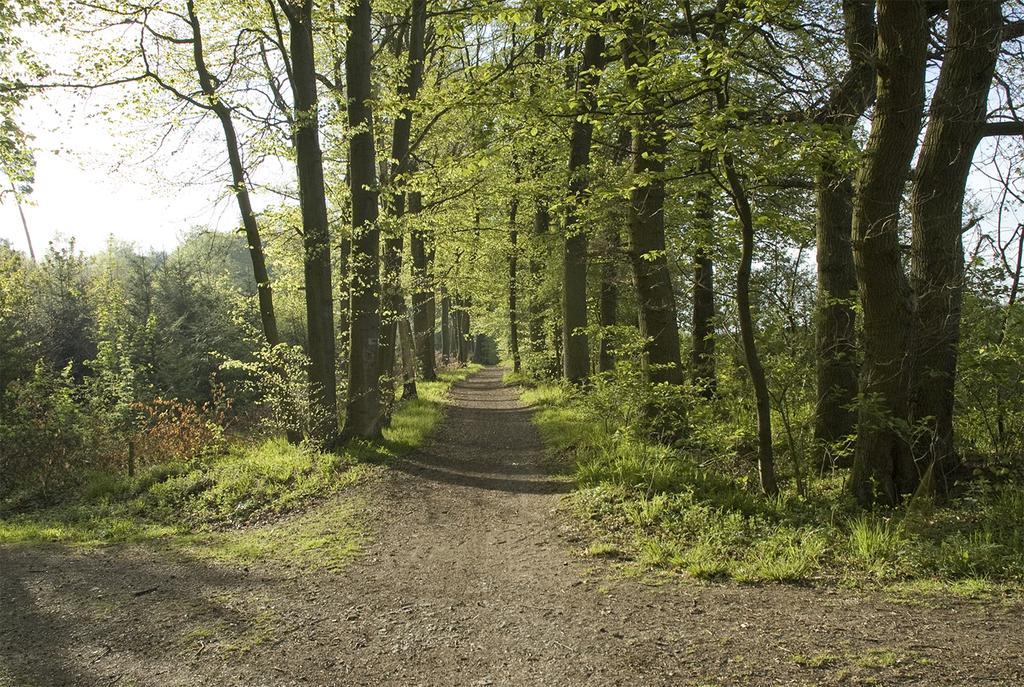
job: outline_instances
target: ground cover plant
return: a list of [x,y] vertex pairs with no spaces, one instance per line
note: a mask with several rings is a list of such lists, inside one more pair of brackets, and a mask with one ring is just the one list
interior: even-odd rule
[[144,543],[183,548],[202,556],[230,560],[275,560],[308,565],[335,565],[358,551],[363,532],[358,505],[343,502],[319,513],[304,515],[317,504],[334,498],[374,470],[420,446],[440,421],[445,394],[450,385],[478,368],[469,366],[439,374],[438,380],[420,384],[418,397],[400,402],[381,441],[352,443],[344,452],[324,452],[303,444],[291,444],[281,437],[252,442],[237,439],[209,445],[188,457],[176,456],[141,467],[133,474],[101,468],[85,471],[63,485],[59,493],[15,492],[0,502],[0,545],[57,544],[90,547],[120,543]]
[[[844,492],[845,474],[811,478],[801,491],[791,474],[784,473],[786,487],[773,499],[759,497],[752,464],[735,455],[716,455],[694,438],[672,446],[633,431],[593,397],[606,393],[609,380],[597,380],[589,394],[553,383],[525,384],[522,400],[536,408],[535,419],[549,449],[574,462],[576,486],[568,505],[588,536],[585,554],[622,560],[639,569],[673,571],[701,580],[770,581],[884,588],[894,591],[952,592],[968,595],[1020,593],[1024,572],[1024,503],[1019,482],[975,480],[940,505],[924,494],[899,508],[880,508],[865,513]],[[729,434],[728,419],[715,424],[715,432]],[[616,403],[623,404],[623,395],[616,394]]]

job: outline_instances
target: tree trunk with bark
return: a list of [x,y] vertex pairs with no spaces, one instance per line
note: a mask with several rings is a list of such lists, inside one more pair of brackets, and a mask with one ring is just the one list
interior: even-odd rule
[[221,125],[225,140],[232,180],[232,189],[238,206],[247,243],[257,289],[258,303],[262,326],[267,343],[272,347],[281,342],[273,302],[272,290],[258,223],[252,206],[238,139],[231,110],[217,92],[215,81],[206,64],[201,25],[195,10],[193,0],[187,0],[186,7],[192,30],[192,40],[194,64],[201,89]]
[[693,312],[691,354],[691,361],[694,383],[703,398],[710,400],[716,395],[717,385],[715,354],[714,320],[716,313],[714,295],[714,266],[712,260],[703,249],[698,249],[694,255]]
[[[401,291],[400,278],[404,245],[403,236],[385,237],[381,265],[381,285],[380,342],[378,354],[378,376],[381,386],[382,420],[387,426],[393,407],[397,335],[402,303],[404,299]],[[404,195],[395,199],[391,209],[395,217],[401,217],[404,213]]]
[[[435,367],[435,341],[436,297],[433,285],[432,265],[434,254],[433,248],[427,246],[428,238],[421,227],[415,225],[411,232],[411,246],[413,289],[412,303],[413,313],[414,348],[421,378],[426,381],[434,381],[437,377]],[[418,215],[422,208],[422,199],[419,191],[410,191],[409,196],[409,212],[414,216]]]
[[574,116],[571,127],[569,158],[569,206],[566,218],[563,248],[562,277],[563,372],[566,380],[579,385],[588,377],[590,371],[588,338],[586,333],[587,321],[587,255],[588,237],[585,229],[578,221],[578,208],[587,192],[589,181],[590,150],[593,136],[592,116],[597,106],[597,88],[603,63],[604,41],[600,34],[592,33],[585,39],[583,60],[577,82]]
[[452,330],[453,324],[451,316],[451,297],[446,293],[444,293],[441,300],[441,325],[442,353],[442,362],[446,365],[451,361],[453,349],[452,342]]
[[760,483],[763,492],[769,496],[779,493],[775,473],[771,421],[770,397],[765,372],[757,349],[750,300],[750,285],[754,244],[754,228],[751,208],[746,191],[738,174],[731,154],[727,153],[723,157],[723,165],[741,226],[741,255],[737,278],[737,292],[736,297],[744,356],[754,390],[758,432],[758,463]]
[[350,261],[352,249],[350,239],[346,237],[341,240],[339,250],[338,272],[340,285],[340,301],[338,309],[337,340],[337,346],[338,366],[343,375],[347,376],[349,369],[349,351],[351,299],[351,278]]
[[[532,233],[530,237],[529,270],[530,282],[528,308],[528,328],[529,350],[536,357],[544,352],[545,345],[544,322],[544,311],[545,305],[542,287],[545,249],[550,226],[550,213],[548,207],[548,200],[542,193],[534,199],[534,216]],[[547,39],[544,18],[544,2],[538,0],[534,10],[534,59],[537,66],[543,65],[547,54]],[[531,99],[536,96],[537,80],[532,78],[529,86]],[[539,177],[544,171],[540,163],[534,163],[535,172]],[[539,151],[531,150],[531,158],[542,159]]]
[[403,387],[402,400],[416,398],[418,394],[416,383],[416,364],[412,329],[406,312],[401,318],[398,325],[403,378]]
[[312,20],[312,0],[279,0],[288,20],[294,106],[294,138],[298,182],[303,229],[304,257],[304,278],[306,302],[310,392],[310,436],[318,444],[327,448],[333,447],[337,439],[338,421],[333,313],[333,301],[329,233],[321,149],[319,140],[316,81]]
[[[826,154],[815,177],[816,207],[817,275],[816,349],[817,403],[815,417],[815,440],[821,452],[821,471],[830,470],[834,464],[829,446],[854,432],[856,420],[855,407],[858,371],[855,304],[857,281],[851,241],[852,223],[852,172],[844,168],[836,154]],[[836,135],[840,147],[852,147],[854,126],[875,95],[874,57],[876,34],[873,0],[843,0],[845,40],[850,62],[850,69],[830,95],[829,101],[816,118],[817,122]]]
[[470,358],[470,341],[471,337],[470,320],[470,315],[468,310],[469,304],[467,300],[460,300],[461,307],[458,312],[460,336],[458,340],[459,362],[465,364],[469,362]]
[[852,184],[849,175],[843,171],[821,166],[815,180],[817,203],[817,272],[816,353],[817,403],[815,415],[815,438],[821,452],[820,468],[823,474],[835,466],[829,446],[854,432],[856,420],[855,407],[858,372],[855,300],[857,285],[850,234],[852,227]]
[[348,408],[345,435],[376,439],[381,433],[379,366],[378,353],[381,333],[379,255],[378,198],[372,112],[371,61],[373,51],[370,0],[359,0],[346,18],[348,33],[346,52],[346,85],[349,99],[348,120],[352,135],[349,146],[353,238],[352,263],[352,298]]
[[536,355],[544,354],[546,342],[544,313],[546,305],[544,290],[544,263],[539,256],[545,254],[550,236],[550,214],[545,202],[541,208],[539,203],[535,210],[531,241],[531,256],[529,265],[530,279],[528,332],[530,352]]
[[640,180],[630,192],[628,233],[629,241],[628,249],[639,311],[640,334],[647,340],[645,355],[651,381],[681,384],[683,380],[676,306],[665,250],[664,208],[665,194],[664,176],[668,139],[664,113],[665,107],[662,97],[650,89],[645,71],[654,46],[647,27],[638,19],[633,19],[622,45],[622,57],[626,72],[627,89],[641,110],[631,116],[631,155],[633,172]]
[[509,236],[511,245],[508,260],[508,298],[509,320],[509,350],[513,360],[513,368],[515,372],[521,371],[521,359],[519,345],[517,301],[518,297],[518,256],[519,252],[517,222],[518,198],[512,197],[509,208]]
[[602,332],[599,342],[598,372],[611,372],[615,366],[615,356],[612,340],[608,333],[609,329],[617,324],[619,296],[618,289],[618,267],[620,244],[618,227],[611,226],[606,233],[606,252],[600,263],[599,313]]
[[[694,255],[693,282],[692,290],[693,312],[691,338],[691,366],[694,384],[702,397],[709,400],[715,397],[717,386],[715,351],[714,320],[716,316],[714,282],[714,264],[705,247],[714,245],[715,238],[713,194],[709,184],[702,184],[696,195],[694,213],[696,237],[699,243]],[[701,160],[701,171],[710,175],[712,158],[709,154]]]
[[[416,99],[422,81],[426,23],[426,0],[412,0],[408,33],[407,79],[398,89],[398,95],[403,101],[403,108],[394,120],[390,161],[393,166],[389,175],[395,189],[390,204],[391,215],[396,219],[394,230],[398,234],[385,239],[382,279],[382,301],[379,373],[386,386],[382,393],[385,418],[389,418],[392,405],[397,334],[404,314],[407,310],[400,282],[404,244],[401,221],[406,209],[406,196],[404,190],[408,176],[413,170],[410,161],[411,134],[413,114],[410,103]],[[396,58],[400,56],[405,39],[402,32],[395,31],[393,50]]]
[[859,503],[866,507],[875,503],[894,504],[917,488],[919,477],[906,436],[909,384],[913,343],[913,299],[903,266],[899,240],[900,203],[919,134],[924,103],[928,30],[924,0],[879,0],[877,19],[877,97],[870,135],[855,182],[853,218],[854,254],[863,318],[864,357],[859,387],[861,403],[850,488]]
[[915,458],[921,471],[934,477],[930,485],[942,491],[957,464],[953,431],[954,392],[960,331],[960,318],[964,268],[962,239],[965,186],[986,115],[988,97],[1000,45],[1001,0],[950,0],[945,54],[929,112],[929,121],[917,163],[911,198],[912,223],[911,282],[916,298],[916,335],[911,400],[911,422],[925,424],[915,444]]

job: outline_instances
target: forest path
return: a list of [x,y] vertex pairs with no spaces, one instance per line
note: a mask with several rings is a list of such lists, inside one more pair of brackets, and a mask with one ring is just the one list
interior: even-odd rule
[[354,497],[365,501],[372,535],[366,554],[340,571],[231,570],[165,551],[113,547],[89,553],[49,549],[0,549],[0,685],[248,685],[929,685],[1024,685],[1024,623],[1019,606],[951,602],[929,606],[896,604],[878,595],[788,586],[668,583],[658,586],[618,576],[608,563],[575,555],[571,532],[556,511],[569,483],[557,477],[516,391],[503,385],[501,371],[491,367],[454,386],[445,419],[426,447],[393,463],[378,477],[319,508],[332,508]]

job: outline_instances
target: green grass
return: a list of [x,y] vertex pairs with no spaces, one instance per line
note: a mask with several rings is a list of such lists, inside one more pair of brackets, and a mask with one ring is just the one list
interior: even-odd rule
[[[444,396],[451,384],[476,371],[477,365],[439,374],[439,381],[418,383],[418,397],[399,404],[381,442],[353,441],[339,453],[324,453],[276,439],[258,443],[235,443],[224,453],[185,463],[160,464],[146,467],[133,477],[105,472],[89,472],[53,506],[26,509],[24,500],[0,503],[0,545],[36,545],[50,543],[88,547],[117,543],[141,543],[174,547],[197,557],[221,562],[246,563],[270,559],[285,566],[339,567],[359,552],[363,537],[359,524],[359,508],[349,500],[331,496],[365,476],[375,466],[421,445],[442,417]],[[311,505],[327,499],[323,507],[310,510]]]
[[341,454],[322,453],[289,444],[281,438],[260,443],[233,445],[226,453],[183,464],[149,466],[134,477],[98,472],[89,474],[55,506],[13,514],[0,518],[0,544],[56,542],[91,546],[119,542],[138,542],[233,526],[255,524],[294,510],[316,498],[354,482],[368,470],[360,461],[368,449],[364,445]]
[[792,660],[795,664],[802,667],[817,668],[825,668],[833,666],[842,661],[841,657],[830,651],[824,651],[812,655],[794,654]]
[[574,457],[576,489],[570,496],[570,508],[593,541],[583,551],[591,556],[613,551],[635,569],[672,571],[698,579],[727,579],[745,583],[778,582],[873,586],[920,596],[947,593],[965,596],[1020,592],[1024,583],[1024,493],[1019,486],[978,485],[943,508],[922,502],[888,512],[861,513],[845,494],[841,476],[815,479],[803,496],[789,484],[778,498],[764,499],[746,476],[705,466],[723,463],[693,447],[672,448],[639,438],[588,405],[587,397],[562,385],[523,383],[522,399],[535,408],[534,419],[550,451]]

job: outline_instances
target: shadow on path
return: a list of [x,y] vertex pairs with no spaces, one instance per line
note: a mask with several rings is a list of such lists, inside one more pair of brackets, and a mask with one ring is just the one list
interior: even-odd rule
[[520,403],[516,390],[504,385],[502,368],[490,367],[452,386],[450,391],[451,403],[437,432],[424,448],[387,462],[388,467],[431,481],[472,489],[481,489],[523,494],[549,494],[566,493],[573,488],[570,477],[557,474],[559,466],[548,457],[531,420],[532,411]]

